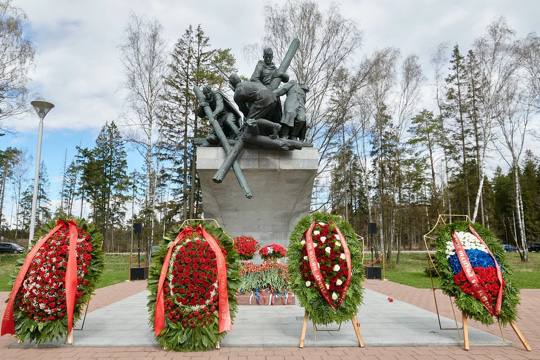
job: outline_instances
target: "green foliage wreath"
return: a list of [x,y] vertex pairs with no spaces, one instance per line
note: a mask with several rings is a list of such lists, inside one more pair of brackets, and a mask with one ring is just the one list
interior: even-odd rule
[[[463,292],[461,288],[454,283],[454,274],[447,258],[446,250],[447,244],[452,242],[451,235],[453,231],[461,231],[468,232],[469,222],[458,222],[446,225],[440,228],[437,235],[436,245],[437,249],[435,256],[435,265],[440,277],[442,291],[455,298],[455,302],[458,308],[469,317],[484,324],[493,324],[494,318],[482,304],[481,302],[474,297]],[[505,253],[498,239],[487,229],[481,225],[474,223],[473,227],[491,251],[496,259],[501,269],[505,285],[503,295],[503,301],[499,318],[502,324],[506,324],[517,319],[517,306],[519,303],[519,290],[512,285],[511,280],[512,271],[505,259]]]
[[[39,271],[41,266],[35,262],[36,258],[48,259],[50,263],[46,276],[34,277],[36,280],[32,286],[41,281],[40,288],[47,289],[46,294],[38,289],[38,294],[33,301],[28,297],[23,301],[23,294],[26,290],[22,286],[19,291],[14,306],[14,312],[16,337],[22,341],[28,340],[37,343],[43,343],[67,337],[67,314],[65,310],[65,291],[62,279],[65,273],[65,264],[67,260],[66,248],[69,237],[57,231],[57,235],[48,240],[38,252],[27,273],[25,279],[29,278],[31,271]],[[79,251],[77,262],[78,272],[81,272],[81,263],[85,263],[85,275],[79,281],[74,312],[74,324],[80,318],[82,310],[89,301],[93,293],[104,266],[104,257],[102,247],[102,237],[92,224],[88,224],[82,219],[75,219],[79,230],[79,240],[83,234],[85,239],[90,242],[91,248],[82,249],[82,242],[77,243]],[[56,226],[56,219],[46,224],[36,232],[34,244]],[[31,305],[34,301],[47,304],[43,310]],[[45,247],[59,255],[53,256],[40,252],[45,251]],[[48,288],[53,282],[60,283],[56,291]],[[25,256],[18,260],[19,265],[23,264]],[[51,280],[55,275],[58,280]]]
[[[224,337],[225,333],[218,333],[218,316],[215,308],[211,311],[205,310],[206,317],[199,321],[193,310],[186,306],[176,304],[175,308],[169,311],[180,315],[181,320],[168,318],[166,306],[165,327],[157,337],[160,346],[166,350],[183,351],[201,351],[214,349],[220,340]],[[239,258],[234,248],[233,239],[214,223],[200,220],[193,220],[185,223],[185,226],[195,227],[200,225],[219,242],[221,248],[226,251],[228,295],[231,318],[233,321],[237,310],[236,296],[239,285]],[[153,254],[149,273],[148,288],[150,292],[148,304],[151,326],[154,327],[155,309],[157,288],[163,263],[167,253],[169,243],[174,240],[182,228],[178,227],[169,233],[165,238],[158,251]],[[170,292],[165,292],[165,300],[172,300]],[[171,269],[173,260],[171,256]]]
[[[317,212],[309,215],[300,220],[291,234],[289,246],[287,253],[288,257],[290,285],[292,290],[295,294],[313,322],[319,324],[340,323],[349,320],[356,315],[363,298],[363,290],[362,285],[364,274],[362,260],[362,244],[349,223],[339,216]],[[334,309],[327,303],[314,284],[306,287],[306,278],[302,271],[302,265],[305,261],[304,247],[302,243],[306,232],[313,221],[326,223],[339,228],[346,240],[349,249],[352,262],[352,279],[344,301],[340,306]]]

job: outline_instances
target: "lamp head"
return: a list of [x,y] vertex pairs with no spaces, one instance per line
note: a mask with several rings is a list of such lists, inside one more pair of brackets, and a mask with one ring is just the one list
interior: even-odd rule
[[55,105],[51,103],[44,100],[38,99],[33,101],[32,100],[31,104],[34,108],[40,119],[43,119],[47,114],[54,106]]

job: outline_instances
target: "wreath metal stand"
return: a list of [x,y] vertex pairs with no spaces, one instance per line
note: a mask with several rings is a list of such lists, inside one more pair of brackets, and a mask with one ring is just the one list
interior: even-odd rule
[[[457,323],[457,319],[454,308],[452,297],[449,296],[455,323],[456,323],[456,328],[443,328],[441,325],[440,316],[437,299],[436,298],[435,291],[440,288],[435,287],[433,278],[430,271],[430,275],[434,300],[440,329],[443,330],[463,330],[463,336],[464,350],[468,351],[470,347],[468,321],[468,316],[462,311],[462,327],[458,327]],[[431,234],[441,225],[447,225],[446,217],[452,222],[452,218],[464,218],[466,222],[471,222],[471,221],[468,215],[439,214],[437,221],[431,230],[423,236],[425,247],[429,258],[430,264],[440,278],[440,275],[437,270],[429,249],[428,240],[434,241],[435,237]],[[515,322],[511,321],[510,325],[518,338],[527,351],[532,351],[532,349],[518,327]],[[498,321],[499,327],[503,341],[505,340],[500,321]]]
[[[356,337],[359,347],[364,348],[365,346],[364,340],[361,334],[360,324],[355,314],[351,319],[351,321]],[[299,348],[304,348],[305,337],[306,335],[309,318],[308,312],[305,312],[303,320],[303,323],[300,338]],[[323,330],[317,329],[315,323],[314,325],[315,331],[340,331],[341,325],[340,323],[338,330]]]
[[[467,221],[470,221],[468,215],[454,215],[440,214],[435,225],[431,228],[429,232],[423,235],[423,239],[428,256],[428,266],[433,269],[437,272],[437,277],[441,277],[437,270],[433,259],[431,255],[430,250],[428,243],[429,240],[434,241],[437,239],[431,234],[441,225],[446,225],[447,223],[445,218],[448,217],[451,222],[452,217],[463,218]],[[438,302],[436,295],[436,291],[441,289],[435,285],[434,277],[431,271],[429,271],[430,281],[431,281],[432,293],[435,305],[438,322],[440,330],[460,330],[464,328],[458,325],[456,313],[453,302],[452,297],[448,295],[449,302],[451,306],[452,311],[455,324],[455,327],[444,327],[442,326]]]

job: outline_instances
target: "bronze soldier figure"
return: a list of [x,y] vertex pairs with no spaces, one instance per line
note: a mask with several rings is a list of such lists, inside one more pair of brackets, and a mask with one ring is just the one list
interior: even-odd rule
[[278,96],[286,95],[286,99],[284,103],[284,115],[282,116],[281,123],[282,126],[280,134],[282,138],[298,139],[302,141],[305,139],[306,127],[306,118],[305,111],[306,94],[309,90],[306,85],[300,84],[293,80],[273,91]]
[[259,60],[253,73],[249,81],[258,82],[268,87],[274,78],[281,78],[281,81],[285,83],[289,81],[289,76],[285,73],[279,73],[273,61],[273,52],[271,48],[265,48],[263,51],[263,60]]
[[[218,90],[212,90],[210,86],[205,86],[203,89],[203,93],[205,98],[205,102],[199,104],[198,116],[205,117],[204,108],[207,104],[211,108],[213,116],[218,122],[224,133],[226,138],[233,139],[239,134],[240,122],[241,116],[225,95]],[[219,145],[219,140],[214,130],[207,137],[206,139],[209,144],[215,145]]]

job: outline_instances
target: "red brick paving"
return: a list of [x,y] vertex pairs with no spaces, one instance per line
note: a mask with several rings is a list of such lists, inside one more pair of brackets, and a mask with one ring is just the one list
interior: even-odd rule
[[[450,360],[473,359],[483,360],[510,359],[540,359],[540,352],[534,349],[540,349],[540,326],[538,312],[535,308],[540,302],[540,290],[522,290],[521,319],[518,324],[533,347],[533,352],[524,351],[519,343],[515,341],[511,330],[505,330],[505,336],[513,341],[513,346],[503,347],[476,347],[471,343],[471,350],[467,352],[460,347],[368,347],[363,349],[350,347],[338,348],[307,348],[303,349],[291,348],[223,348],[219,350],[202,353],[173,353],[150,347],[132,347],[86,348],[76,347],[20,349],[6,347],[13,342],[13,337],[3,337],[0,341],[0,360],[48,360],[117,359],[133,360],[144,359],[155,360],[168,359],[215,360],[241,359],[248,360],[256,359],[267,360],[295,360],[299,359],[314,360],[325,359],[350,360],[354,359],[371,360],[399,360],[403,359],[420,360]],[[434,312],[432,293],[430,289],[418,289],[385,281],[368,280],[365,287]],[[90,308],[92,310],[114,302],[143,290],[145,286],[144,282],[124,283],[98,290]],[[451,309],[444,296],[439,293],[441,315],[452,317]],[[471,325],[499,335],[497,326],[485,327],[473,322]],[[0,293],[0,311],[7,294]]]

